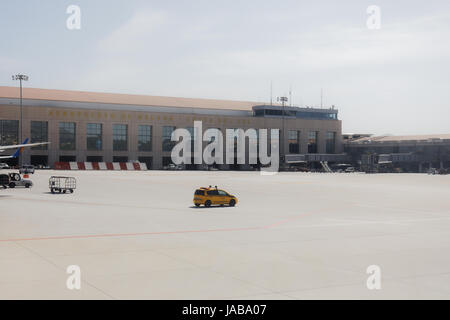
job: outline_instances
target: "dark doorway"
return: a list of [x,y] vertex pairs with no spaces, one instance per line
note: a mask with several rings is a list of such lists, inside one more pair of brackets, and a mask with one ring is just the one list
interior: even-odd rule
[[87,156],[86,159],[87,162],[103,162],[103,157],[101,156]]
[[35,166],[38,167],[42,166],[44,167],[48,166],[48,156],[44,155],[31,155],[30,160],[31,163],[30,164]]
[[138,161],[142,163],[145,163],[147,167],[147,169],[152,169],[152,157],[138,157]]
[[76,156],[60,156],[59,159],[60,162],[76,162]]

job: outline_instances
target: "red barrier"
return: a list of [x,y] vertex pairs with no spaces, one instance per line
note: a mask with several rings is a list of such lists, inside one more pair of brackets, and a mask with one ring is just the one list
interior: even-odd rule
[[69,162],[55,162],[54,165],[55,170],[70,170],[70,166]]
[[122,162],[120,163],[119,163],[121,171],[122,170],[128,170],[126,164],[127,163]]
[[[71,168],[71,166],[69,162],[55,162],[54,165],[54,169],[57,170],[91,170],[101,170],[98,162],[86,162],[88,163],[82,162],[77,162],[77,164],[76,168]],[[135,171],[141,171],[146,170],[139,164],[141,163],[133,162],[132,165]],[[120,170],[128,170],[127,163],[125,162],[120,162],[119,165]],[[107,170],[114,170],[114,166],[112,162],[107,162],[105,163]],[[86,169],[87,166],[90,169]]]

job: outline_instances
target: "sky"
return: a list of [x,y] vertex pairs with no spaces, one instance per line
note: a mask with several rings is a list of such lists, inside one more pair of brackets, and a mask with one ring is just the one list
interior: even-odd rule
[[[117,0],[5,0],[0,3],[0,86],[15,86],[10,76],[21,72],[30,76],[27,87],[184,97],[207,98],[268,102],[278,96],[292,96],[290,103],[297,106],[337,106],[344,133],[401,134],[427,134],[450,133],[450,0],[409,1],[399,0],[349,0],[345,1],[259,0],[224,1],[210,0],[171,1]],[[71,4],[80,7],[80,29],[67,29],[67,20],[72,16],[65,11]],[[372,21],[373,12],[366,12],[372,4],[380,9],[379,29],[368,28],[367,20]]]

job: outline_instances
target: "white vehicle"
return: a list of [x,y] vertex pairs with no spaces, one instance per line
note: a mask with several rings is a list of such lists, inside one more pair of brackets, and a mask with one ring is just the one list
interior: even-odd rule
[[9,165],[5,163],[0,163],[0,169],[10,169]]
[[17,173],[10,173],[9,176],[10,177],[9,188],[22,187],[29,188],[33,186],[33,182],[30,180],[26,179],[22,179],[21,175]]
[[32,165],[26,165],[22,166],[19,170],[19,173],[22,174],[34,174],[35,172],[35,167]]

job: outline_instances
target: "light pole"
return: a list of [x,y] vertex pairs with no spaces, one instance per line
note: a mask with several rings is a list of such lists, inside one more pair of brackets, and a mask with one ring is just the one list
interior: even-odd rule
[[[23,135],[23,111],[22,92],[22,81],[28,81],[29,77],[27,75],[21,74],[17,74],[12,76],[12,80],[19,80],[20,84],[20,120],[19,127],[20,125],[19,132],[19,139],[18,144],[22,143]],[[22,166],[23,162],[23,158],[21,154],[19,152],[19,166]]]
[[283,96],[284,97],[278,97],[277,100],[282,102],[282,143],[281,142],[282,149],[282,153],[281,151],[283,164],[284,166],[285,152],[285,104],[288,100],[288,98]]

